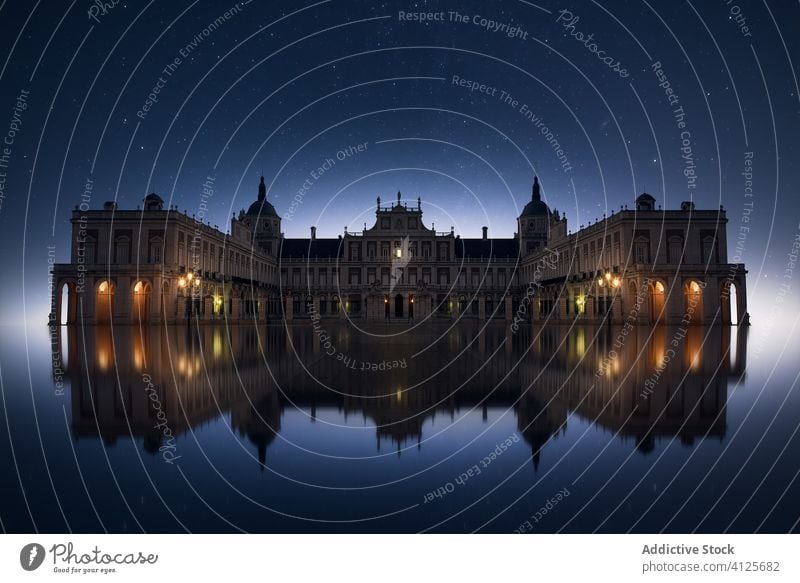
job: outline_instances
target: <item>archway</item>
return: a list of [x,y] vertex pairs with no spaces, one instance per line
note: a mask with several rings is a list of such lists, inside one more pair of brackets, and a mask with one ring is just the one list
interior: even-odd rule
[[95,321],[98,323],[107,323],[111,321],[113,310],[113,306],[114,286],[107,280],[103,280],[96,286],[95,311]]
[[149,320],[150,307],[151,287],[149,283],[141,280],[135,283],[133,287],[132,302],[132,317],[134,322],[143,323]]
[[704,319],[703,307],[703,285],[696,280],[689,280],[684,285],[683,291],[684,299],[684,319],[691,324],[702,324]]
[[738,325],[738,291],[734,282],[729,280],[725,280],[722,285],[720,291],[720,300],[721,320],[723,324],[730,325]]
[[654,283],[649,285],[650,296],[649,300],[650,318],[650,323],[658,323],[662,321],[665,315],[666,293],[666,288],[663,282],[657,281]]
[[402,294],[397,294],[394,299],[395,309],[395,317],[402,318],[404,313],[403,298]]
[[58,294],[56,300],[56,323],[59,325],[73,324],[77,322],[77,298],[76,287],[74,282],[69,281],[62,284],[58,290]]

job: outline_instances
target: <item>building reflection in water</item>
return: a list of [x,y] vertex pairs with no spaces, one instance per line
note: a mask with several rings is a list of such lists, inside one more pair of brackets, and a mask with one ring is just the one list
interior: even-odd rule
[[[747,328],[701,327],[635,327],[621,337],[622,327],[537,326],[513,332],[504,325],[464,325],[447,330],[431,329],[382,340],[353,331],[344,324],[327,329],[336,351],[352,359],[345,362],[328,353],[309,324],[297,324],[288,331],[281,326],[121,327],[96,326],[90,328],[62,327],[62,340],[71,388],[72,430],[76,438],[102,438],[107,445],[132,435],[141,439],[146,452],[157,453],[165,438],[157,423],[157,403],[168,419],[172,434],[179,436],[229,414],[233,430],[254,444],[262,469],[287,409],[302,408],[312,423],[321,408],[337,410],[345,419],[357,414],[374,427],[378,451],[390,444],[399,456],[406,448],[424,447],[424,422],[443,414],[454,420],[466,408],[482,408],[485,423],[489,407],[513,408],[519,432],[531,447],[533,464],[537,466],[548,441],[565,431],[571,413],[646,453],[653,450],[659,437],[677,437],[688,447],[701,438],[723,438],[726,428],[725,408],[728,384],[738,381],[746,369]],[[384,362],[387,370],[360,370]]]

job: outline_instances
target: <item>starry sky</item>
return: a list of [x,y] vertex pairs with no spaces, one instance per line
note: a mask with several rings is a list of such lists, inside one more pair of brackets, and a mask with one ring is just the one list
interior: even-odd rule
[[[427,225],[475,238],[486,224],[492,237],[511,237],[518,212],[529,199],[532,176],[539,175],[545,202],[567,215],[572,231],[648,191],[667,209],[691,198],[697,207],[728,210],[730,254],[741,226],[747,228],[740,259],[748,265],[751,309],[754,319],[769,315],[781,282],[795,286],[785,273],[800,220],[800,99],[798,83],[800,5],[794,1],[569,2],[510,0],[409,2],[340,0],[217,2],[199,0],[105,2],[0,0],[0,233],[4,268],[2,321],[46,321],[48,245],[55,246],[58,261],[67,261],[70,212],[91,182],[91,207],[116,199],[121,208],[135,208],[150,191],[191,214],[198,212],[204,182],[214,182],[206,219],[225,230],[231,215],[253,202],[262,173],[288,237],[306,237],[312,224],[324,238],[372,224],[376,196],[393,201],[399,189],[410,202],[421,196]],[[787,299],[797,309],[796,290]]]

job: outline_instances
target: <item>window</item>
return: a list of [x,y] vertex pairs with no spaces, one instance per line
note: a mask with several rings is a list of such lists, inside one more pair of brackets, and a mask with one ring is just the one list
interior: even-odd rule
[[162,243],[160,238],[154,238],[150,240],[149,249],[149,263],[157,264],[161,263],[162,259]]
[[130,263],[130,240],[127,236],[122,236],[117,238],[115,245],[115,263],[120,264],[126,264]]
[[702,253],[701,262],[706,263],[714,260],[714,240],[713,236],[705,236],[702,241]]
[[642,237],[636,239],[635,244],[635,262],[638,264],[644,264],[649,263],[649,247],[647,239]]
[[672,237],[669,239],[668,252],[668,261],[673,264],[679,264],[681,260],[681,257],[683,249],[683,240],[679,237]]
[[87,264],[92,264],[96,263],[96,239],[91,236],[87,236],[85,241],[84,250],[84,262]]

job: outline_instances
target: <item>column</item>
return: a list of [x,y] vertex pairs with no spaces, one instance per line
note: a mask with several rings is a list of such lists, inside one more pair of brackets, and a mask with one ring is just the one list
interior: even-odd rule
[[[680,324],[685,314],[684,289],[684,283],[678,275],[672,280],[664,280],[666,298],[665,299],[666,305],[664,322],[671,324]],[[653,312],[652,294],[655,292],[650,288],[645,288],[645,297],[644,301],[648,307],[648,311],[650,314],[650,323],[656,323],[658,314]]]
[[567,290],[561,289],[561,295],[558,301],[559,307],[559,312],[557,318],[563,320],[567,319],[569,298]]
[[513,304],[511,295],[506,294],[505,299],[505,319],[510,322],[513,318]]
[[213,296],[207,295],[203,299],[203,309],[202,320],[206,322],[213,320],[213,313],[214,305]]
[[134,318],[138,318],[138,314],[134,315],[131,310],[132,304],[132,292],[131,287],[132,283],[130,277],[121,276],[116,278],[114,292],[112,309],[114,322],[120,324],[124,324],[132,322]]
[[184,294],[178,296],[176,304],[177,308],[176,315],[176,322],[182,322],[186,320],[187,307],[188,303],[188,299]]
[[284,312],[285,318],[287,322],[291,322],[293,319],[293,299],[291,295],[287,294],[284,300],[285,304],[284,305]]
[[485,297],[480,295],[477,299],[479,308],[479,312],[478,316],[480,320],[486,320],[486,312]]
[[162,290],[163,286],[162,279],[159,275],[158,277],[154,277],[151,288],[149,302],[149,322],[157,324],[162,321]]
[[232,321],[237,321],[241,319],[241,299],[237,297],[232,297],[232,304],[231,313],[228,318]]
[[735,278],[734,282],[736,293],[736,303],[737,325],[750,325],[748,312],[747,311],[747,301],[746,276],[743,274]]
[[612,295],[612,306],[611,310],[610,319],[612,323],[621,323],[624,317],[622,311],[623,311],[622,300],[622,289],[618,288],[613,290]]
[[586,297],[585,310],[586,318],[589,320],[596,320],[597,316],[596,314],[595,301],[595,297],[593,294]]

